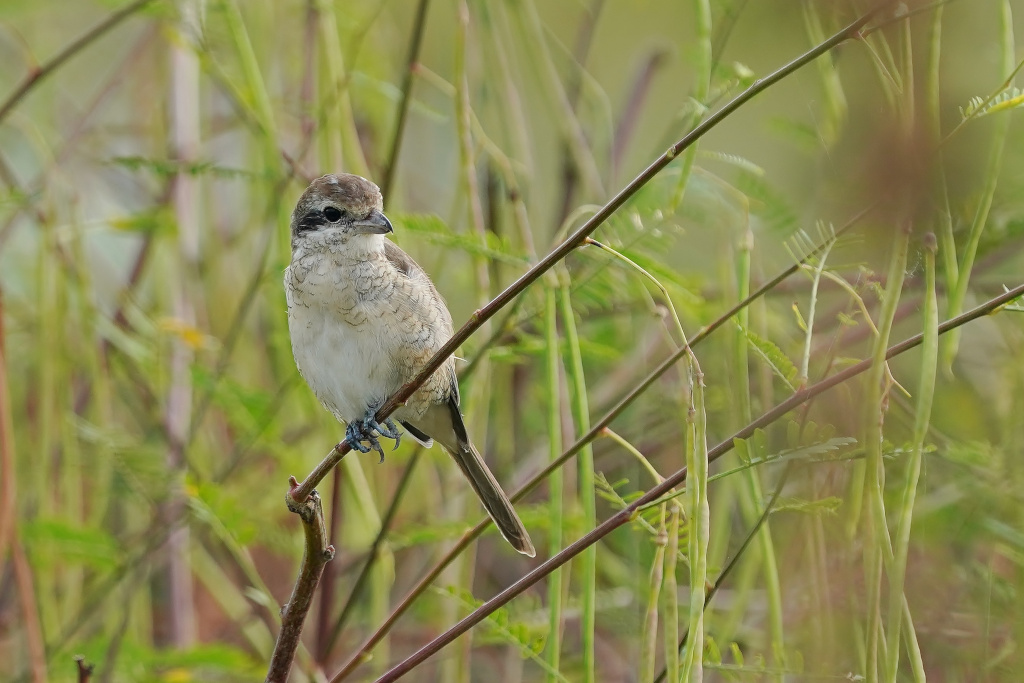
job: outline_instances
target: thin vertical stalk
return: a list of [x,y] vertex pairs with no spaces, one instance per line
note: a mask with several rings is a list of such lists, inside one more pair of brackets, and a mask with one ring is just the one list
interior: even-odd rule
[[[865,441],[868,451],[868,486],[870,490],[872,527],[869,532],[873,537],[874,556],[868,587],[870,614],[868,624],[868,660],[874,665],[868,672],[868,680],[878,680],[880,658],[882,676],[898,667],[900,617],[896,616],[890,619],[888,624],[883,624],[882,596],[882,578],[883,568],[889,579],[890,598],[895,595],[893,584],[893,547],[888,528],[884,496],[885,484],[885,468],[881,452],[881,444],[884,437],[885,402],[884,395],[872,396],[866,405],[869,411],[867,428],[869,438]],[[912,40],[909,22],[903,22],[900,27],[901,72],[904,86],[901,101],[901,113],[904,135],[910,136],[915,125],[916,111]],[[888,277],[897,277],[901,289],[905,272],[911,227],[909,221],[902,230]],[[895,317],[895,307],[901,294],[895,283],[890,283],[887,288],[880,331],[884,330],[885,337],[877,342],[882,348],[886,347],[892,322],[888,316]],[[889,605],[891,615],[899,614],[895,603]],[[873,383],[868,391],[881,391],[881,387]],[[886,632],[894,623],[897,633]],[[871,371],[881,370],[885,364],[880,363]],[[879,361],[880,351],[875,346],[875,358]],[[869,377],[869,381],[880,381],[878,377]],[[891,312],[885,309],[890,303],[893,307]],[[899,273],[892,271],[898,266]]]
[[696,683],[702,682],[703,674],[702,659],[704,647],[704,607],[708,582],[707,549],[710,533],[710,511],[707,494],[708,468],[709,463],[707,445],[703,374],[692,351],[688,354],[689,364],[690,398],[686,419],[688,436],[686,451],[686,492],[688,527],[688,550],[690,569],[690,597],[688,630],[689,640],[684,659],[680,680]]
[[[912,448],[906,466],[907,470],[901,497],[901,502],[893,545],[893,562],[888,574],[889,592],[887,635],[887,649],[888,663],[885,680],[891,683],[895,683],[898,674],[900,633],[905,597],[903,592],[916,493],[921,471],[923,448],[929,425],[936,380],[938,356],[938,310],[936,290],[936,248],[934,235],[929,234],[926,238],[925,259],[925,277],[923,311],[923,335],[920,377],[918,385]],[[910,620],[909,612],[906,618]]]
[[[545,288],[545,351],[548,399],[548,435],[550,460],[556,460],[562,452],[561,412],[561,391],[560,380],[561,369],[557,323],[557,293],[555,287],[549,286]],[[563,570],[558,568],[548,580],[548,601],[549,631],[546,647],[545,661],[557,672],[560,667],[563,621]],[[554,556],[563,546],[564,514],[564,472],[560,468],[551,473],[548,484],[549,492],[549,553]],[[556,678],[549,673],[546,680],[552,681]]]
[[818,263],[813,273],[811,291],[808,304],[808,313],[805,317],[806,328],[804,348],[801,359],[799,379],[801,388],[805,386],[808,380],[809,366],[813,336],[814,323],[816,316],[817,295],[826,260],[836,241],[830,240],[818,258]]
[[603,197],[605,193],[599,170],[584,131],[566,91],[562,84],[548,47],[547,40],[540,17],[532,0],[528,0],[521,5],[521,10],[526,44],[531,46],[530,56],[541,63],[537,64],[542,81],[554,101],[554,107],[567,145],[587,192],[594,198]]
[[[460,184],[466,196],[470,231],[482,245],[486,245],[486,229],[480,195],[472,129],[472,116],[467,65],[470,14],[466,0],[460,0],[457,6],[456,38],[454,44],[455,123],[459,149]],[[471,637],[461,642],[459,654],[445,663],[442,669],[443,680],[457,682],[470,680]],[[470,404],[482,407],[488,406],[490,377],[489,364],[485,355],[477,369],[478,375],[471,388]],[[490,273],[486,257],[476,255],[473,259],[476,290],[476,305],[484,306],[490,297]],[[459,577],[457,585],[472,586],[475,554],[469,553],[461,558],[448,572]],[[488,424],[489,410],[480,409],[473,411],[472,428],[476,441],[484,443]],[[451,610],[464,610],[459,604],[452,602]],[[487,333],[491,327],[488,322],[482,329]]]
[[[925,99],[931,138],[937,141],[942,139],[941,112],[940,100],[941,94],[942,21],[944,6],[938,3],[933,9],[932,20],[929,27],[929,47],[925,81]],[[942,161],[943,147],[938,145],[939,162],[937,166],[939,189],[939,251],[943,264],[946,290],[950,292],[954,289],[959,276],[959,266],[956,256],[956,248],[953,232],[953,223],[944,163]]]
[[[1011,118],[1007,112],[995,117],[988,161],[983,185],[964,249],[955,286],[950,292],[947,303],[946,317],[955,317],[962,311],[978,247],[986,225],[997,187],[1004,149],[1007,140]],[[1008,78],[1013,74],[1015,66],[1015,49],[1012,13],[1009,0],[1004,0],[1000,4],[1001,61],[1002,67],[1001,78]],[[942,362],[946,371],[950,373],[959,346],[960,330],[954,330],[942,340]]]
[[15,516],[17,512],[15,477],[16,461],[11,398],[8,382],[8,361],[3,323],[4,314],[2,293],[0,289],[0,558],[6,558],[9,547],[12,561],[22,614],[21,626],[26,641],[30,672],[34,683],[43,683],[47,680],[45,652],[31,569],[16,528]]
[[[772,649],[777,668],[784,669],[784,615],[781,586],[774,545],[767,516],[757,532],[757,541],[761,559],[768,603],[768,615]],[[739,328],[736,333],[734,366],[737,377],[734,395],[737,399],[740,424],[748,424],[753,418],[750,397],[749,368],[746,336],[743,331],[749,328],[749,310],[745,309],[738,314]],[[742,300],[749,296],[751,275],[750,268],[754,237],[748,221],[738,249],[736,273],[738,299]],[[764,497],[760,479],[760,471],[756,468],[745,468],[743,475],[747,493],[740,496],[740,505],[747,523],[754,523],[758,516],[756,506]],[[816,278],[812,289],[810,311],[807,321],[808,329],[807,349],[802,367],[801,388],[806,384],[807,362],[818,282]],[[831,245],[819,256],[819,272],[824,263]],[[780,674],[776,678],[781,681],[784,677]]]
[[[199,63],[192,45],[198,41],[201,9],[198,3],[188,2],[183,5],[181,31],[182,41],[171,41],[171,71],[170,124],[174,155],[182,168],[198,160],[201,149]],[[190,535],[188,525],[181,525],[170,534],[165,546],[166,564],[154,571],[155,591],[162,608],[154,611],[154,635],[159,645],[187,648],[194,643],[197,627],[193,596],[192,570],[189,555]],[[184,491],[185,453],[190,434],[193,393],[191,367],[194,354],[184,335],[180,334],[171,342],[170,379],[164,420],[168,441],[166,464],[172,482],[167,501],[161,504],[161,515],[167,523],[181,515],[187,503]],[[196,316],[192,290],[200,252],[200,196],[197,178],[186,172],[180,172],[173,178],[171,202],[177,227],[178,252],[174,267],[179,274],[178,287],[173,290],[172,312],[182,329],[195,328]]]
[[665,550],[664,584],[663,591],[664,596],[665,614],[663,635],[665,667],[669,680],[676,681],[680,680],[679,631],[679,593],[676,574],[678,559],[680,524],[680,512],[677,505],[671,505],[667,526],[667,546]]
[[[714,57],[713,53],[712,16],[709,0],[693,0],[694,14],[694,41],[692,46],[687,46],[687,51],[695,54],[694,81],[692,97],[697,106],[684,123],[682,129],[689,130],[694,129],[704,114],[703,108],[708,105]],[[697,152],[697,145],[693,145],[684,153],[681,163],[681,171],[671,205],[673,213],[682,202]]]
[[371,175],[360,143],[349,93],[350,78],[347,72],[341,43],[335,2],[321,1],[319,7],[320,11],[326,82],[321,102],[325,109],[325,126],[328,148],[327,160],[333,170],[344,170],[367,177]]
[[[534,163],[530,145],[530,137],[522,98],[513,75],[512,52],[507,43],[512,30],[505,3],[485,3],[480,4],[481,15],[486,26],[490,29],[488,42],[494,51],[503,94],[502,101],[497,113],[506,131],[507,144],[510,149],[510,155],[524,167],[524,176],[528,178],[533,176]],[[531,254],[536,261],[535,254],[531,249]]]
[[887,278],[879,315],[878,330],[873,349],[870,369],[867,375],[864,401],[865,495],[869,501],[865,510],[868,523],[866,530],[868,538],[865,555],[868,617],[867,621],[865,674],[870,682],[878,679],[879,641],[881,629],[881,593],[882,567],[891,563],[891,544],[886,524],[884,494],[885,473],[882,452],[882,426],[884,418],[883,391],[886,369],[886,351],[904,281],[909,244],[910,224],[901,226],[894,238]]
[[[817,129],[822,141],[828,149],[837,141],[847,117],[848,107],[835,61],[831,55],[825,55],[816,62],[823,92],[824,116],[818,124]],[[818,9],[824,6],[804,0],[802,4],[805,26],[811,43],[816,44],[823,40],[825,35]]]
[[[792,462],[788,462],[767,504],[754,523],[751,529],[705,595],[704,606],[705,612],[712,599],[727,581],[740,562],[750,544],[770,515],[792,471]],[[740,598],[748,593],[752,586],[757,565],[747,562],[741,570],[740,579],[734,583],[737,585],[736,596]],[[731,618],[738,623],[748,606],[744,599],[736,599]],[[688,642],[688,631],[679,641],[676,649],[681,652]],[[660,683],[666,679],[667,670],[663,670],[654,683]],[[736,624],[732,624],[723,631],[730,634],[736,632]],[[731,639],[721,638],[723,630],[717,632],[720,642],[732,642]]]
[[[468,204],[471,230],[480,242],[482,246],[486,246],[486,229],[479,188],[474,150],[473,145],[468,73],[466,67],[466,54],[468,47],[469,11],[466,0],[459,2],[454,64],[455,72],[455,87],[456,123],[459,145],[459,153],[462,181]],[[485,305],[490,297],[490,278],[486,257],[476,257],[477,305]],[[489,326],[484,326],[485,333]]]
[[913,623],[908,601],[907,602],[905,594],[902,600],[902,612],[904,617],[903,630],[903,638],[907,651],[913,677],[914,683],[924,683],[927,679],[920,646]]
[[268,160],[277,158],[276,128],[270,96],[263,78],[254,48],[236,0],[227,0],[222,6],[224,19],[239,59],[251,102],[248,103],[267,140]]
[[[572,407],[577,430],[583,434],[591,429],[587,389],[578,334],[571,299],[569,284],[567,276],[561,284],[560,293],[561,312],[569,356],[568,370],[572,389]],[[595,680],[596,582],[597,545],[592,545],[581,553],[581,600],[582,604],[581,633],[583,656],[583,682],[591,683]],[[596,489],[592,446],[588,444],[580,450],[578,458],[579,488],[583,529],[596,528]]]
[[665,556],[668,539],[666,524],[666,507],[664,503],[661,507],[661,522],[658,535],[655,540],[655,551],[651,567],[648,602],[641,636],[639,678],[640,683],[654,682],[655,678],[657,652],[660,594],[663,583]]
[[397,172],[398,160],[410,103],[411,104],[414,69],[418,59],[426,22],[427,11],[429,6],[429,0],[419,0],[413,25],[413,31],[401,87],[401,98],[396,116],[396,120],[384,174],[380,187],[382,196],[389,197]]

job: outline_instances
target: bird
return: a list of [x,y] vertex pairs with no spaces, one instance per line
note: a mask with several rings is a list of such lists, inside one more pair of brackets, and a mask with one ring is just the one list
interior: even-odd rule
[[297,369],[325,408],[346,426],[346,442],[362,454],[374,450],[385,458],[378,437],[393,439],[397,448],[404,428],[413,439],[429,448],[436,440],[459,467],[504,538],[516,551],[533,558],[536,552],[526,528],[468,435],[461,410],[454,356],[450,358],[382,424],[375,419],[376,412],[391,395],[416,376],[434,354],[454,335],[451,314],[427,273],[407,254],[385,235],[394,231],[383,211],[383,198],[377,185],[361,176],[339,172],[314,179],[298,200],[290,219],[291,261],[284,274],[290,338]]

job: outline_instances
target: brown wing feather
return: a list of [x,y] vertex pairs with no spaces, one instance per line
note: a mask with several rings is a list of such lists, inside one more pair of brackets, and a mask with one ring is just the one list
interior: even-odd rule
[[409,277],[427,277],[425,272],[410,256],[394,243],[389,240],[384,240],[384,252],[387,259],[398,271]]

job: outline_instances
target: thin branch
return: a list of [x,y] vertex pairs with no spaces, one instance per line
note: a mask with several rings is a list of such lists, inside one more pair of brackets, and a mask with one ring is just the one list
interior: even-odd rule
[[[402,677],[498,609],[619,527],[627,524],[639,510],[657,501],[687,480],[687,468],[682,468],[559,553],[486,602],[465,618],[377,679],[377,683],[389,683]],[[807,401],[870,369],[874,364],[874,359],[869,358],[830,378],[797,392],[707,452],[709,464],[732,450],[735,440],[748,438],[758,429],[764,428]],[[1024,284],[1019,286],[939,326],[940,333],[946,333],[980,317],[991,314],[1004,305],[1024,295]],[[884,358],[888,360],[921,344],[923,335],[917,334],[888,349]]]
[[69,45],[48,62],[30,71],[23,81],[0,106],[0,123],[5,119],[22,99],[43,80],[63,65],[68,60],[97,40],[124,20],[154,1],[152,0],[137,0],[113,14]]
[[[319,495],[314,491],[302,504],[296,504],[290,495],[285,498],[289,509],[300,516],[305,534],[305,548],[299,575],[289,600],[282,610],[282,621],[281,628],[269,666],[266,683],[286,683],[299,641],[304,621],[310,607],[326,563],[334,558],[335,548],[327,543],[328,539]],[[294,487],[297,483],[293,477],[290,481]]]
[[[383,404],[376,414],[377,421],[383,421],[400,406],[479,328],[547,271],[584,243],[587,237],[591,234],[681,153],[743,105],[765,90],[838,45],[859,36],[861,30],[880,9],[880,7],[870,11],[831,37],[764,78],[756,81],[747,89],[680,139],[621,190],[570,236],[490,302],[476,312],[430,360],[415,378],[406,384]],[[300,502],[310,493],[351,448],[346,441],[338,444],[301,484],[291,492]]]

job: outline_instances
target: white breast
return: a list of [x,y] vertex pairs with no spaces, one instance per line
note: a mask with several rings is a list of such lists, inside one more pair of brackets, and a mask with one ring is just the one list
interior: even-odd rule
[[362,418],[369,406],[379,404],[400,386],[393,363],[395,341],[372,303],[357,303],[354,290],[338,277],[336,271],[325,264],[304,262],[290,266],[285,275],[285,286],[288,302],[288,318],[294,358],[301,374],[324,406],[340,420],[348,422]]

